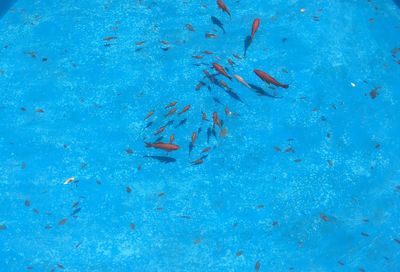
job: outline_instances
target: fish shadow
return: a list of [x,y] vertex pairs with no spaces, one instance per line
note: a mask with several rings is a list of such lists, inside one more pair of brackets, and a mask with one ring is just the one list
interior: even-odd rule
[[277,99],[281,98],[283,97],[278,97],[270,94],[260,87],[250,83],[248,83],[250,87],[251,87],[254,92],[260,96],[264,96]]
[[251,36],[247,36],[244,41],[244,58],[246,55],[247,51],[251,44],[252,40]]
[[211,16],[211,20],[213,24],[217,26],[221,29],[222,29],[223,33],[225,34],[226,32],[224,28],[223,24],[217,17],[213,16]]
[[165,156],[150,156],[146,155],[143,157],[148,158],[149,158],[159,161],[159,162],[167,164],[168,163],[172,163],[176,162],[176,159],[171,157]]

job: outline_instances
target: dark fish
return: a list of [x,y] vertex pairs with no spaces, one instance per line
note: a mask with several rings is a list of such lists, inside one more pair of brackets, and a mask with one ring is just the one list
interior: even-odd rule
[[217,139],[217,137],[216,132],[214,126],[211,131],[213,136]]
[[255,86],[257,85],[251,84],[249,82],[249,86],[260,96],[266,96],[272,98],[280,98],[282,97],[277,97],[270,94],[265,91],[261,87]]
[[213,100],[217,103],[221,105],[223,105],[221,101],[217,98],[215,97],[213,97]]
[[247,36],[245,39],[244,44],[244,56],[245,58],[248,49],[251,44],[252,41],[251,36]]
[[211,20],[213,24],[217,26],[223,30],[223,33],[226,33],[222,22],[217,18],[213,16],[211,16]]
[[234,99],[238,101],[243,103],[243,102],[239,96],[234,92],[231,90],[226,90],[224,91]]
[[148,127],[152,126],[153,122],[151,121],[149,122],[148,122],[145,128],[150,128]]
[[194,147],[194,145],[191,141],[189,144],[189,155],[190,155]]
[[185,124],[187,120],[187,118],[186,118],[182,120],[181,120],[177,126],[175,127],[177,128]]
[[72,215],[75,215],[80,212],[81,208],[80,207],[76,209],[72,212],[71,216]]
[[211,136],[212,131],[211,133],[211,129],[210,126],[207,130],[207,142],[208,144]]
[[176,162],[176,159],[171,157],[165,156],[148,156],[146,155],[143,157],[148,158],[149,158],[157,160],[163,163],[171,163]]

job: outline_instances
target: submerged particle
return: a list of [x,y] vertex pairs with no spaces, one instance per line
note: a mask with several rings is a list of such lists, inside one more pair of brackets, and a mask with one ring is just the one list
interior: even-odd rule
[[236,254],[237,257],[241,256],[243,254],[242,251],[237,251]]
[[132,190],[128,185],[126,188],[126,192],[129,193],[133,192],[132,191]]
[[130,223],[130,228],[132,231],[135,230],[135,226],[136,227],[134,223]]
[[356,84],[352,82],[350,83],[352,87],[356,87]]
[[30,202],[29,200],[25,200],[24,203],[25,206],[28,207],[29,207],[31,203]]
[[126,148],[126,153],[129,155],[133,154],[134,152],[132,149],[128,148],[127,150]]

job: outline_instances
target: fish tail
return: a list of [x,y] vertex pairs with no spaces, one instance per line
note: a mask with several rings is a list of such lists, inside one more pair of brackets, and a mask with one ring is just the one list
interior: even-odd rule
[[145,147],[149,148],[152,147],[152,143],[145,142]]
[[281,87],[286,89],[290,86],[288,84],[282,84]]

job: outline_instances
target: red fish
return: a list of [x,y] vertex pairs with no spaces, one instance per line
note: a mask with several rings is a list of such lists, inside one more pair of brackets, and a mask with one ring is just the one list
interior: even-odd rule
[[186,112],[190,109],[190,105],[186,105],[183,109],[179,114],[182,114]]
[[213,121],[214,125],[216,125],[221,128],[221,121],[219,120],[217,112],[214,112],[213,115]]
[[221,74],[225,76],[226,77],[231,80],[231,78],[227,73],[223,67],[217,63],[213,63],[212,65],[214,68],[216,70]]
[[260,19],[257,18],[253,21],[251,35],[251,39],[253,39],[255,34],[257,31],[259,27],[260,23]]
[[193,160],[192,165],[199,165],[203,163],[204,162],[203,159],[198,159],[194,161]]
[[152,116],[154,114],[154,110],[152,110],[149,112],[148,113],[144,119],[145,120]]
[[206,147],[208,148],[204,148],[201,152],[202,153],[206,153],[211,150],[211,147]]
[[168,117],[172,115],[176,112],[177,109],[176,108],[172,108],[165,116],[166,117]]
[[210,81],[214,84],[215,83],[215,79],[207,70],[203,70],[203,72]]
[[167,143],[159,142],[155,142],[157,143],[146,143],[146,147],[148,148],[152,147],[157,149],[161,149],[169,152],[170,151],[175,151],[179,149],[180,147],[178,145]]
[[165,105],[166,110],[167,108],[174,107],[177,103],[177,101],[174,101],[170,103],[166,106]]
[[225,12],[230,16],[231,16],[231,15],[228,8],[225,3],[221,0],[217,0],[217,4],[219,8]]
[[192,141],[192,145],[194,145],[196,141],[197,137],[197,133],[195,132],[193,132],[192,135],[191,139]]
[[286,89],[290,86],[287,84],[283,84],[279,82],[271,76],[264,72],[260,70],[256,69],[255,68],[254,73],[264,81],[269,84],[272,84],[278,87],[281,87]]
[[156,135],[161,134],[163,131],[164,133],[164,131],[166,128],[166,126],[164,126],[160,128],[153,134]]

